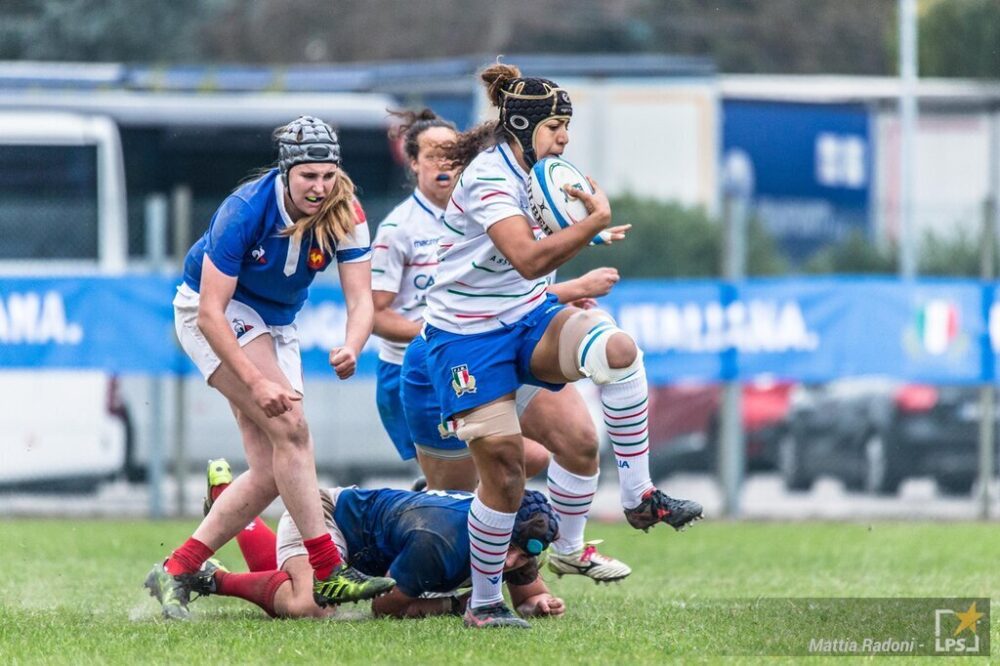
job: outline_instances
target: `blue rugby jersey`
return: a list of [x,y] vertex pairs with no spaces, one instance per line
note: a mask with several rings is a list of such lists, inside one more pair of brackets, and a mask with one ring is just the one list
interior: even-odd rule
[[[204,255],[208,255],[216,267],[226,275],[238,278],[233,298],[257,311],[268,325],[290,325],[307,298],[309,286],[318,272],[326,269],[333,257],[320,251],[310,233],[296,242],[278,233],[292,223],[283,205],[284,187],[275,168],[265,175],[242,185],[224,200],[214,215],[206,232],[190,249],[184,261],[184,282],[195,291],[199,290]],[[368,227],[361,206],[354,202],[358,220],[354,233],[341,241],[334,250],[337,263],[369,261],[371,251]]]
[[333,518],[346,539],[352,565],[370,575],[389,575],[396,580],[398,589],[409,597],[416,597],[425,592],[450,592],[467,583],[470,577],[469,544],[467,518],[473,495],[455,491],[432,491],[420,493],[390,489],[368,490],[349,488],[339,494]]

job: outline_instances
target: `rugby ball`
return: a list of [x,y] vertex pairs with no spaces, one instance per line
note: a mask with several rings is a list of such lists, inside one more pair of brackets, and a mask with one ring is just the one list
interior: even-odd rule
[[[547,157],[537,161],[529,173],[528,186],[528,197],[531,212],[543,233],[549,235],[578,222],[586,218],[588,213],[582,201],[572,197],[563,190],[564,186],[593,193],[594,189],[583,173],[568,161],[557,157]],[[592,240],[593,244],[605,243],[603,232]]]

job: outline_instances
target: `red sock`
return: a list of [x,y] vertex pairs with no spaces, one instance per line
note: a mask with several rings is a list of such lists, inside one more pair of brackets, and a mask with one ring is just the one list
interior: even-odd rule
[[214,551],[201,542],[191,537],[183,545],[172,553],[165,564],[166,571],[173,575],[188,574],[195,573],[207,559],[213,555]]
[[214,577],[217,585],[217,594],[225,596],[237,597],[252,602],[260,607],[272,617],[276,617],[274,606],[274,599],[277,591],[282,583],[291,580],[290,575],[282,571],[271,570],[247,573],[229,573],[220,571],[216,572]]
[[[277,570],[276,551],[277,538],[275,534],[260,517],[257,517],[235,536],[244,558],[251,572]],[[222,484],[211,488],[211,498],[214,503],[230,484]]]
[[251,572],[277,570],[276,550],[277,536],[261,518],[257,517],[254,521],[241,530],[236,537],[239,546],[245,560]]
[[313,567],[315,575],[318,580],[325,580],[334,569],[338,567],[343,561],[330,534],[327,533],[312,539],[306,539],[303,543],[308,553],[309,563]]

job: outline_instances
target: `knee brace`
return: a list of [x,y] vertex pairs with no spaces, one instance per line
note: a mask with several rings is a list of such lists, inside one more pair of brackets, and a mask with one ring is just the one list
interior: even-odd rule
[[612,336],[619,333],[629,335],[618,327],[611,316],[601,311],[590,310],[576,313],[567,319],[560,334],[558,347],[560,368],[565,377],[572,381],[584,377],[588,377],[597,384],[607,384],[626,379],[639,373],[643,367],[642,361],[643,353],[639,348],[632,363],[623,368],[612,368],[609,364],[606,351],[607,344]]
[[463,417],[455,419],[455,432],[459,439],[468,442],[485,437],[494,436],[519,435],[521,430],[516,411],[516,405],[514,400],[502,400],[477,409]]

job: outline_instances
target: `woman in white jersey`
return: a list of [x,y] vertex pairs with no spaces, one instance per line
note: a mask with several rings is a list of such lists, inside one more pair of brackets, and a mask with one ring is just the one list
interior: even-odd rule
[[[431,489],[474,489],[476,482],[475,468],[464,442],[439,433],[440,411],[436,404],[427,407],[433,418],[421,419],[417,428],[408,428],[401,399],[400,375],[407,346],[419,334],[427,289],[433,284],[437,265],[437,244],[442,234],[444,212],[458,173],[446,165],[443,150],[459,136],[454,124],[439,117],[428,108],[418,112],[404,111],[394,113],[402,122],[391,134],[400,139],[416,186],[409,197],[393,209],[380,225],[373,245],[372,280],[374,307],[374,333],[381,338],[376,389],[376,401],[383,426],[403,460],[417,458]],[[612,283],[607,274],[612,269],[602,269],[561,288],[566,295],[575,298],[603,296]],[[533,476],[545,468],[549,460],[548,451],[534,441],[526,446],[528,475]]]
[[618,464],[622,504],[630,525],[645,530],[662,520],[679,530],[703,514],[698,503],[670,498],[654,487],[648,473],[647,389],[641,354],[631,337],[601,311],[565,307],[547,292],[547,275],[573,257],[604,229],[610,231],[613,240],[623,240],[627,227],[609,228],[612,213],[606,196],[595,184],[595,194],[568,192],[585,203],[589,215],[577,224],[537,241],[532,231],[526,191],[527,172],[538,159],[561,154],[569,142],[568,125],[573,110],[568,93],[549,80],[523,77],[515,67],[497,63],[480,74],[491,102],[499,109],[499,119],[464,133],[448,152],[454,166],[464,167],[446,210],[436,281],[427,296],[424,336],[428,344],[428,368],[443,412],[460,438],[469,443],[481,481],[468,518],[474,589],[465,618],[466,626],[528,626],[504,604],[498,577],[509,540],[524,481],[523,443],[514,400],[515,390],[525,382],[553,390],[588,375],[600,388],[605,417]]
[[[402,459],[418,459],[429,489],[474,491],[479,480],[467,445],[441,427],[441,410],[426,371],[426,343],[419,336],[426,293],[434,281],[437,265],[437,243],[444,229],[443,215],[457,175],[444,159],[444,150],[458,138],[454,125],[426,110],[395,112],[402,124],[392,132],[400,140],[417,187],[380,224],[373,247],[372,282],[375,308],[374,333],[381,337],[376,396],[381,421]],[[525,439],[525,468],[528,478],[546,469],[550,501],[560,521],[559,537],[553,544],[547,566],[558,574],[584,575],[602,583],[623,579],[631,573],[630,566],[596,551],[597,542],[584,543],[584,529],[598,481],[598,437],[581,396],[573,389],[552,393],[527,384],[517,390],[517,409],[525,432],[539,440]],[[616,269],[600,267],[579,278],[548,287],[561,300],[591,307],[594,298],[606,295],[619,278]]]

